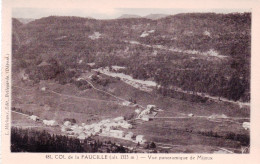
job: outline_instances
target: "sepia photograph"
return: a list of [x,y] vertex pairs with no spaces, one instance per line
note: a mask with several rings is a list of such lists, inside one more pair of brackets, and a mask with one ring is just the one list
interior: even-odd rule
[[11,21],[12,25],[11,100],[11,141],[10,149],[12,153],[19,152],[68,152],[101,153],[178,153],[239,154],[250,153],[250,71],[251,49],[251,9],[231,9],[201,10],[197,9],[117,8],[107,13],[96,10],[88,11],[83,9],[13,8]]

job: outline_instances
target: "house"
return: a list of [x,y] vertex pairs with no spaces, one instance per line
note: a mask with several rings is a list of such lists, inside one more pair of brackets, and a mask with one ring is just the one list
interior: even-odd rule
[[119,126],[123,127],[122,128],[128,129],[132,128],[132,125],[127,122],[125,122]]
[[96,134],[92,133],[94,132],[88,131],[83,132],[85,133],[86,137],[89,137]]
[[98,39],[102,36],[101,35],[99,32],[94,32],[94,34],[90,35],[89,38],[93,40]]
[[242,125],[245,130],[249,130],[250,128],[250,122],[243,122],[243,124]]
[[126,139],[131,140],[133,137],[133,133],[132,132],[128,132],[125,136]]
[[43,120],[43,124],[47,125],[48,126],[58,126],[58,123],[54,120]]
[[74,136],[75,133],[72,131],[67,131],[67,134],[73,136]]
[[48,66],[52,64],[47,63],[46,61],[42,61],[38,66],[40,67],[44,66]]
[[32,115],[28,117],[30,118],[30,119],[34,121],[39,121],[40,120],[38,116]]
[[123,138],[124,134],[124,132],[120,130],[110,130],[109,133],[110,136],[118,138]]
[[137,135],[136,138],[136,142],[142,144],[146,142],[146,140],[145,140],[143,135]]
[[67,126],[71,126],[71,122],[69,121],[65,121],[63,125],[69,127]]
[[95,134],[96,133],[100,133],[101,131],[101,130],[100,126],[95,126],[94,129]]
[[29,79],[29,75],[24,72],[21,74],[21,76],[23,81],[24,81]]
[[150,119],[150,117],[146,115],[144,115],[141,119],[144,121],[149,121]]
[[79,126],[75,127],[72,128],[73,127],[71,127],[74,132],[77,134],[79,134],[83,132],[83,127]]
[[41,90],[42,91],[46,91],[46,87],[42,87]]
[[121,121],[125,119],[123,118],[125,117],[121,116],[113,119],[115,120],[113,121]]
[[151,110],[156,109],[156,106],[154,105],[147,105],[147,109]]
[[62,132],[67,132],[68,128],[64,126],[62,126],[61,129]]
[[212,114],[212,115],[208,117],[211,119],[221,119],[228,118],[225,114],[217,115],[219,114]]
[[157,113],[156,110],[156,106],[154,105],[147,105],[147,108],[141,112],[138,116],[138,118],[142,119],[144,116],[144,120],[147,121],[148,120],[149,122],[149,119],[147,119],[148,115],[150,117],[148,118],[155,117]]
[[112,122],[108,119],[100,121],[100,124],[104,124]]
[[140,114],[141,110],[140,109],[136,109],[135,112],[138,114]]
[[77,138],[81,140],[83,140],[88,137],[83,133],[80,133],[78,137]]
[[125,101],[121,104],[124,106],[129,106],[131,103],[132,102],[126,101]]

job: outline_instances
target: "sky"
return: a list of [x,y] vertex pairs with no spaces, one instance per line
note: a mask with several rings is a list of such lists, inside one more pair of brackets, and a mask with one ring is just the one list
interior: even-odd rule
[[238,12],[242,13],[245,12],[249,12],[252,10],[248,9],[194,9],[187,9],[175,8],[177,9],[169,8],[108,8],[104,10],[104,7],[102,10],[98,8],[73,8],[75,9],[67,8],[13,8],[12,11],[12,17],[17,18],[31,18],[36,19],[44,17],[53,16],[70,16],[89,17],[97,19],[114,19],[119,17],[124,14],[129,14],[134,15],[145,16],[151,14],[161,14],[174,15],[180,13],[206,12],[223,13],[231,13]]

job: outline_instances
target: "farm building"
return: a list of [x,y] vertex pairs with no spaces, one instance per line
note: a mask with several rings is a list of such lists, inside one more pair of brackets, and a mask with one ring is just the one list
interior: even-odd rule
[[83,140],[87,137],[84,133],[80,133],[78,137],[77,138],[81,140]]
[[155,105],[147,105],[147,108],[141,112],[138,116],[138,118],[143,119],[141,118],[145,118],[143,120],[148,121],[150,120],[146,118],[149,117],[150,118],[156,116],[157,112],[155,111],[156,107]]
[[108,119],[100,121],[100,124],[104,124],[112,122]]
[[28,117],[30,118],[30,119],[34,121],[39,121],[39,117],[34,115],[32,115]]
[[68,127],[62,126],[61,129],[62,132],[66,132],[70,129]]
[[145,140],[143,135],[138,135],[137,134],[136,139],[137,144],[139,142],[141,144],[145,143],[147,141]]
[[29,79],[29,75],[25,73],[22,73],[21,76],[22,78],[20,79],[24,80],[24,81]]
[[154,105],[147,105],[147,109],[152,110],[156,109],[156,106]]
[[131,129],[133,126],[130,124],[126,122],[127,123],[121,124],[121,127],[127,129]]
[[125,101],[121,104],[124,106],[128,106],[131,105],[131,102]]
[[42,87],[41,90],[42,91],[46,91],[46,87]]
[[245,130],[249,130],[250,128],[250,122],[243,122],[243,124],[242,125]]
[[131,140],[133,137],[133,133],[132,132],[128,132],[125,136],[125,138]]
[[72,126],[71,129],[77,134],[84,132],[83,131],[83,127],[79,126]]
[[143,115],[141,119],[144,121],[149,121],[151,119],[148,115],[144,115],[144,117]]
[[124,134],[124,132],[120,130],[110,130],[109,133],[110,136],[118,138],[123,138]]
[[140,109],[136,109],[135,112],[138,114],[140,114],[141,110]]
[[224,114],[220,115],[216,114],[214,114],[208,117],[211,119],[216,119],[221,118],[221,119],[225,118],[229,118]]
[[90,125],[86,125],[84,126],[85,130],[88,130],[92,128]]
[[113,121],[121,121],[125,119],[123,118],[125,117],[121,116],[113,119],[115,120]]
[[67,134],[71,135],[75,135],[76,134],[72,131],[67,131]]
[[94,128],[94,132],[97,133],[101,132],[101,130],[100,126],[95,126]]
[[69,127],[67,126],[71,126],[71,122],[69,121],[65,121],[63,125]]
[[54,120],[43,120],[43,124],[44,124],[48,126],[57,126],[59,124]]

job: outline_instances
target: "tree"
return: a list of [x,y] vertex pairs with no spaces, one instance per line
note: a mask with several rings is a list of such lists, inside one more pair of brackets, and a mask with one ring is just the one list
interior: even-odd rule
[[156,145],[153,141],[150,145],[150,148],[156,148]]
[[229,87],[228,90],[228,97],[233,100],[236,101],[240,99],[240,98],[243,94],[245,90],[245,89],[241,83],[241,81],[238,75],[234,74],[236,75],[233,75],[229,81],[228,86]]

